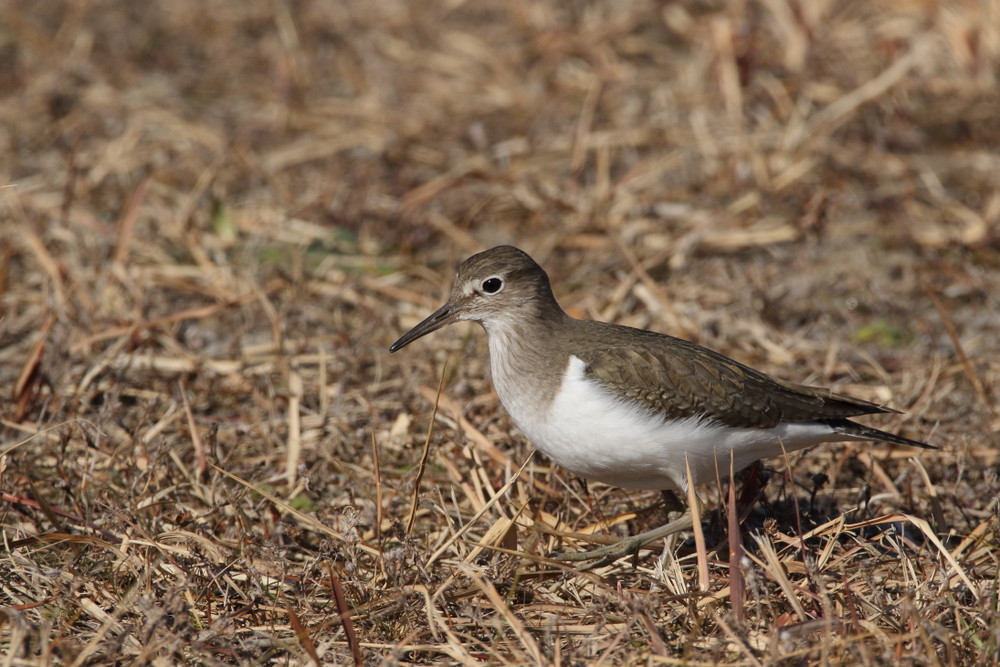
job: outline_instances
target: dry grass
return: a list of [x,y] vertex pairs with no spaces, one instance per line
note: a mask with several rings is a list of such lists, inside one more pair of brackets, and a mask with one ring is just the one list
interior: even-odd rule
[[[598,3],[320,2],[54,0],[0,3],[0,370],[6,395],[0,427],[0,636],[4,665],[144,662],[214,664],[773,664],[1000,663],[997,395],[1000,390],[1000,2],[707,1]],[[543,554],[586,546],[552,531],[637,531],[662,519],[655,495],[580,484],[536,454],[512,426],[489,388],[482,332],[454,327],[390,357],[388,343],[440,302],[458,259],[502,241],[520,244],[550,270],[561,302],[575,314],[676,333],[788,379],[824,384],[907,411],[874,424],[941,445],[935,453],[837,444],[769,463],[771,484],[744,525],[742,578],[730,575],[728,551],[710,552],[700,574],[691,542],[646,550],[639,559],[587,572],[546,562]],[[721,544],[726,518],[713,510],[703,516],[707,547]],[[700,490],[709,508],[727,507],[725,487]]]

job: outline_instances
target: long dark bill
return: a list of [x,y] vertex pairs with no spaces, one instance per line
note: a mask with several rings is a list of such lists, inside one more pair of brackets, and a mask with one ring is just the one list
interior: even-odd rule
[[389,351],[395,352],[417,339],[443,327],[453,321],[457,313],[450,301],[440,308],[406,333],[390,346]]

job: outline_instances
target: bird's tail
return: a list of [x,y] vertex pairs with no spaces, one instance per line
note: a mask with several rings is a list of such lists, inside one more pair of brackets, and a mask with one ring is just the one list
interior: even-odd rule
[[928,449],[939,449],[936,446],[856,423],[846,419],[835,419],[825,421],[838,432],[853,439],[884,442]]

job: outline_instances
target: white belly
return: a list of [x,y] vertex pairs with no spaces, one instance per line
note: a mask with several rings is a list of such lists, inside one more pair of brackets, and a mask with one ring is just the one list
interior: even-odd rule
[[732,455],[732,469],[737,471],[757,460],[825,442],[849,439],[822,423],[784,423],[773,429],[737,429],[724,426],[702,417],[671,421],[650,413],[642,407],[619,399],[593,381],[584,378],[585,362],[571,355],[559,393],[547,407],[539,404],[537,397],[515,389],[501,370],[494,367],[494,381],[503,404],[524,434],[555,463],[585,478],[627,488],[658,489],[682,489],[687,487],[686,460],[689,464],[693,481],[697,484],[728,476]]

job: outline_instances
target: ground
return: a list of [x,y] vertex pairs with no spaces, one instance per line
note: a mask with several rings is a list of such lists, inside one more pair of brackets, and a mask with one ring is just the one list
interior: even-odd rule
[[[1000,550],[997,395],[1000,390],[1000,2],[881,2],[762,0],[471,3],[459,1],[179,0],[172,2],[0,1],[0,375],[8,399],[0,405],[0,642],[8,664],[824,664],[960,664],[1000,662]],[[939,446],[937,450],[838,443],[764,463],[765,488],[735,532],[727,481],[700,488],[702,540],[688,534],[593,571],[554,562],[547,555],[588,548],[580,534],[625,535],[664,520],[657,494],[583,483],[551,465],[515,430],[490,387],[484,334],[474,325],[453,326],[389,356],[388,345],[445,299],[457,261],[501,242],[520,245],[549,271],[557,297],[569,313],[687,337],[778,377],[833,388],[901,410],[865,423]]]

